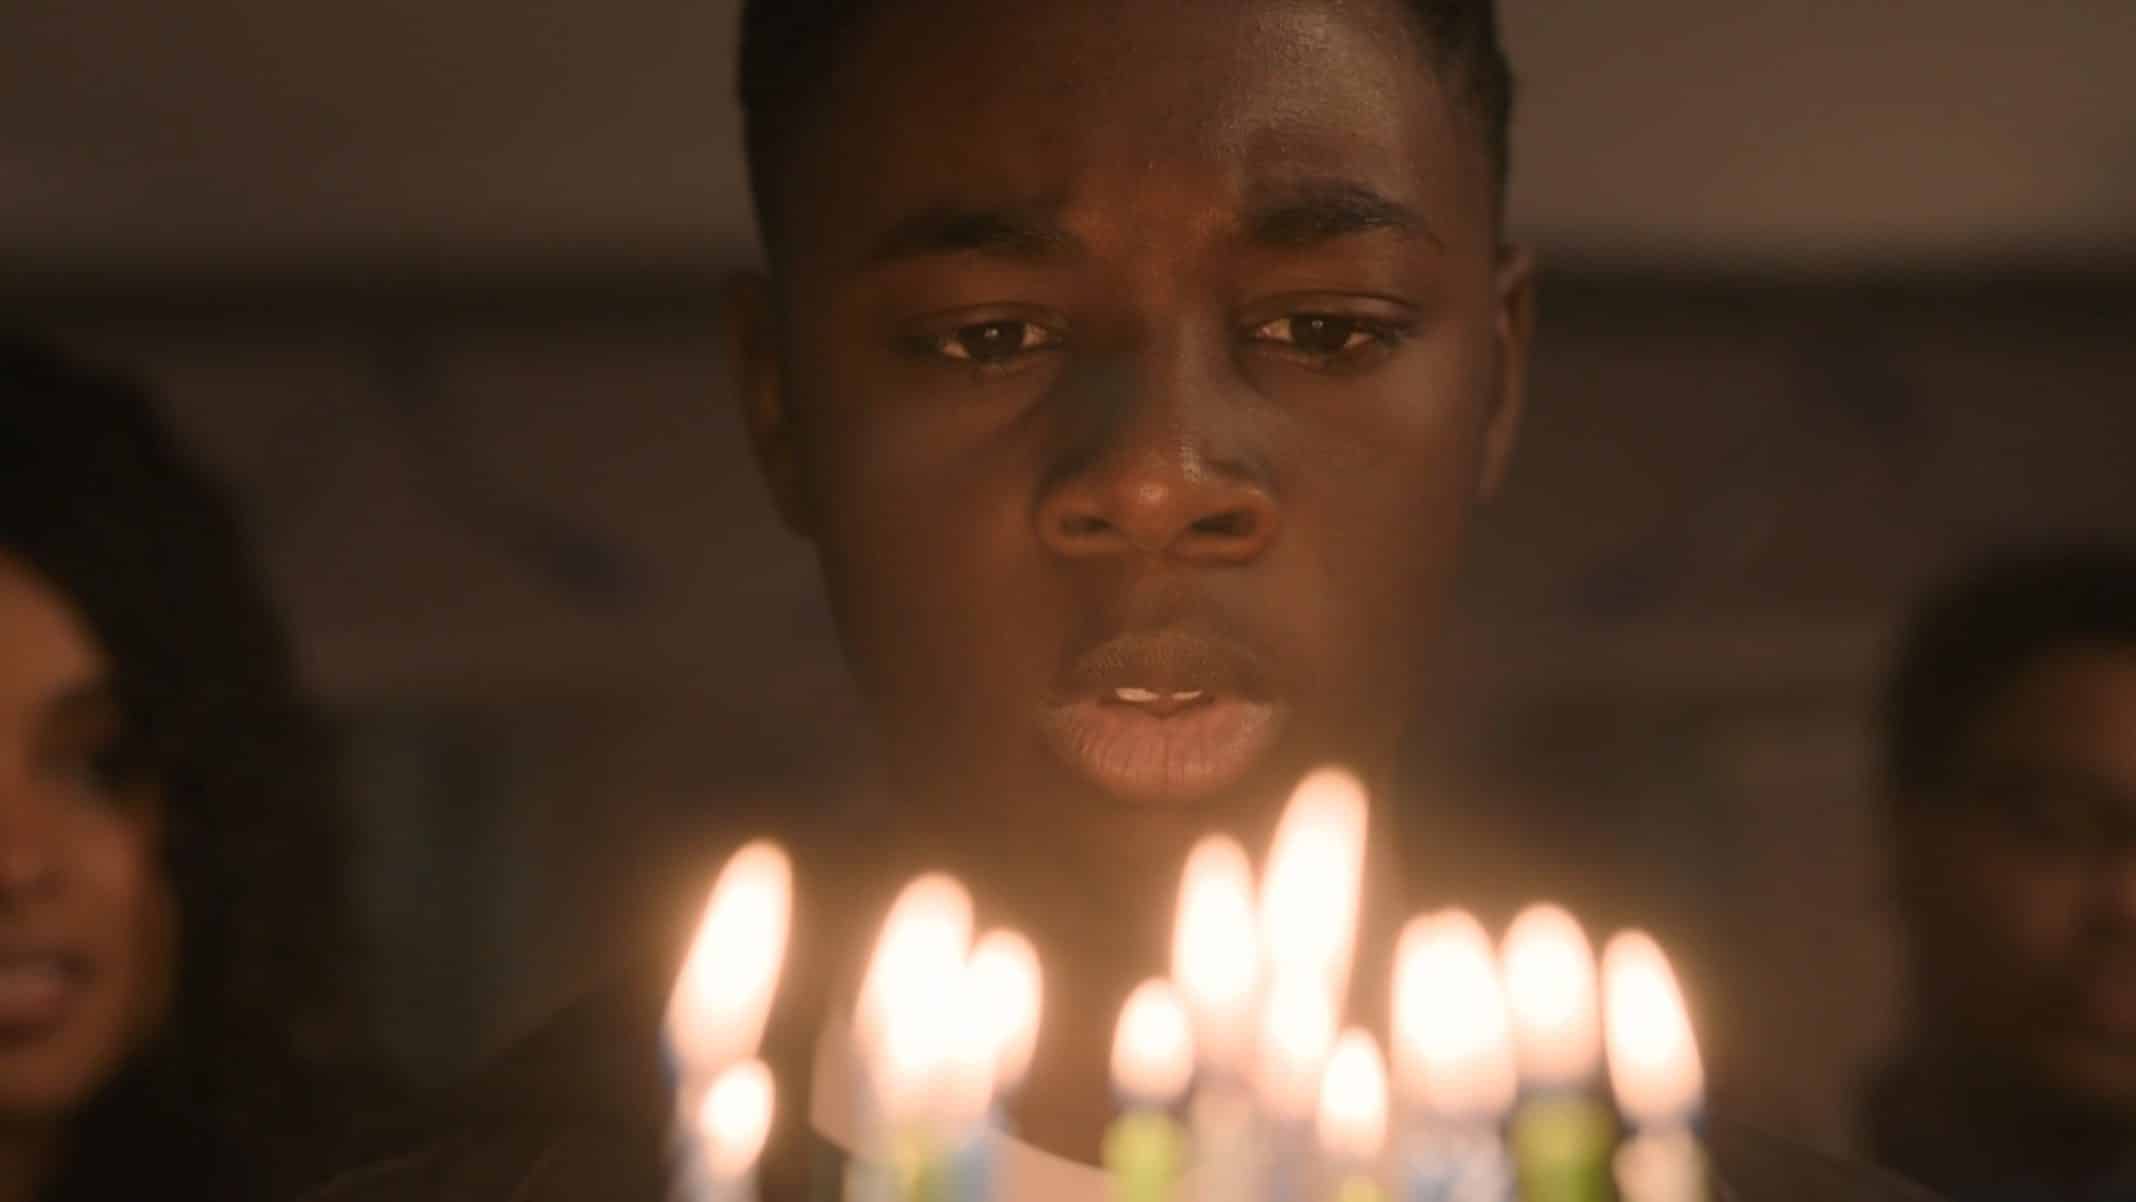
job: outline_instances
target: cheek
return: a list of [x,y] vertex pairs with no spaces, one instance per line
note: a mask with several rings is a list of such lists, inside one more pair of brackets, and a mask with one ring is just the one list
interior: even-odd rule
[[2060,857],[2014,846],[2007,837],[1981,833],[1956,836],[1946,878],[1947,893],[1954,901],[1950,937],[1971,951],[1972,960],[1991,975],[2005,976],[2015,971],[2043,977],[2060,971],[2075,952],[2082,932],[2086,883],[2083,868]]
[[83,840],[79,863],[85,895],[94,899],[115,979],[120,983],[123,996],[115,999],[127,1031],[135,1037],[159,1023],[169,1002],[176,955],[176,903],[160,857],[160,841],[151,823],[116,816]]

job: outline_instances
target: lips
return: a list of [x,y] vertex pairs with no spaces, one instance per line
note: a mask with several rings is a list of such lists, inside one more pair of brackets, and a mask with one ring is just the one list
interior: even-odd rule
[[77,957],[58,951],[32,950],[0,950],[0,1037],[23,1039],[54,1026],[64,1017],[78,995],[87,975],[85,964]]
[[1042,723],[1054,751],[1070,766],[1109,794],[1126,800],[1157,804],[1191,804],[1244,779],[1275,742],[1285,709],[1271,696],[1256,658],[1238,645],[1194,633],[1173,630],[1122,635],[1093,648],[1074,661]]

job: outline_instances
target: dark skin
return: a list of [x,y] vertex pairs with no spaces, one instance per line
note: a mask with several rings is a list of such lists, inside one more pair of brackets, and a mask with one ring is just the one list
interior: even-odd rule
[[2130,1173],[2129,1134],[2136,1126],[2136,646],[2082,645],[2051,653],[2025,669],[1971,725],[1944,795],[1907,808],[1899,846],[1915,980],[1922,1005],[1916,1025],[1919,1060],[1943,1082],[1941,1092],[1970,1111],[1957,1121],[1983,1134],[1975,1151],[1995,1172],[2078,1185]]
[[[1530,262],[1500,243],[1493,171],[1480,134],[1446,91],[1399,5],[1221,1],[1028,6],[913,0],[872,16],[780,164],[771,276],[739,287],[734,314],[750,432],[783,518],[816,546],[848,658],[876,719],[909,853],[896,867],[947,866],[972,882],[986,920],[1026,929],[1047,961],[1048,1013],[1021,1125],[1042,1146],[1090,1162],[1111,1103],[1103,1077],[1114,1014],[1137,979],[1164,970],[1177,871],[1195,837],[1227,828],[1259,849],[1288,790],[1313,766],[1341,762],[1381,785],[1392,769],[1474,504],[1496,485],[1518,424],[1532,311]],[[1192,707],[1238,701],[1255,735],[1240,753],[1201,755],[1199,742],[1135,734],[1167,771],[1129,778],[1075,760],[1049,729],[1091,664],[1161,676]],[[1155,652],[1093,661],[1091,652],[1124,635],[1156,638]],[[1172,730],[1168,709],[1135,730]]]

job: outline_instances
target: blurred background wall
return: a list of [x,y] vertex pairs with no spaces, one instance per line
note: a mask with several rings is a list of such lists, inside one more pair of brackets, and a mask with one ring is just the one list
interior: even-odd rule
[[[183,432],[247,500],[313,679],[345,723],[373,962],[357,967],[402,1064],[438,1078],[534,1021],[625,947],[669,930],[701,886],[713,830],[748,808],[834,788],[853,752],[852,711],[803,549],[781,534],[759,494],[728,401],[711,289],[753,254],[730,95],[732,2],[321,0],[29,0],[0,14],[0,318],[148,374]],[[1849,1140],[1848,1091],[1897,1007],[1870,802],[1866,704],[1895,608],[1957,556],[2008,536],[2136,524],[2136,7],[2122,2],[1503,0],[1523,93],[1516,133],[1515,224],[1550,263],[1529,433],[1508,488],[1477,538],[1465,625],[1450,647],[1448,730],[1474,763],[1412,797],[1428,873],[1503,862],[1521,888],[1577,890],[1588,858],[1617,865],[1601,915],[1663,923],[1684,948],[1722,1086],[1752,1116],[1836,1148]]]

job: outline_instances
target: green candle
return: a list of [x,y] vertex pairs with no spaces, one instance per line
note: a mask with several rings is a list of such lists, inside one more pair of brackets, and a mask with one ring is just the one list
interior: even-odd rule
[[1160,979],[1143,982],[1126,1001],[1116,1032],[1111,1064],[1113,1084],[1124,1104],[1124,1112],[1106,1131],[1101,1152],[1116,1202],[1174,1202],[1186,1155],[1186,1139],[1180,1124],[1168,1112],[1184,1095],[1193,1074],[1193,1047],[1187,1014],[1174,988]]
[[1523,1104],[1514,1117],[1510,1137],[1522,1202],[1615,1202],[1611,1165],[1617,1132],[1613,1113],[1597,1099],[1577,1094],[1545,1095]]
[[1186,1155],[1186,1141],[1180,1125],[1166,1112],[1150,1110],[1135,1110],[1123,1115],[1110,1126],[1104,1137],[1102,1155],[1112,1186],[1112,1196],[1119,1202],[1173,1202]]

